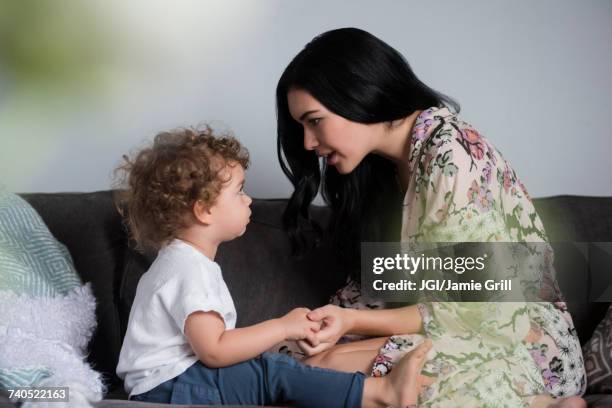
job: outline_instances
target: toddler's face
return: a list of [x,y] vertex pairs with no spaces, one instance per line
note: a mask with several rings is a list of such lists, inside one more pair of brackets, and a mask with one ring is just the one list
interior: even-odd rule
[[214,206],[215,220],[223,234],[222,240],[227,241],[242,235],[245,231],[250,219],[251,211],[249,207],[253,200],[243,191],[245,176],[244,168],[239,164],[227,165],[227,171],[231,178],[229,182],[224,185]]

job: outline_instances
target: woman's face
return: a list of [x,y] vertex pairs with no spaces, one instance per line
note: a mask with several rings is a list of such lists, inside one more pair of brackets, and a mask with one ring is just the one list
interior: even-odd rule
[[326,158],[328,165],[335,166],[339,173],[344,174],[350,173],[361,161],[364,157],[374,149],[375,143],[382,129],[381,124],[364,124],[348,120],[331,112],[309,93],[301,88],[291,88],[287,96],[290,113],[293,118],[303,126],[304,148],[308,150],[314,150],[318,156]]

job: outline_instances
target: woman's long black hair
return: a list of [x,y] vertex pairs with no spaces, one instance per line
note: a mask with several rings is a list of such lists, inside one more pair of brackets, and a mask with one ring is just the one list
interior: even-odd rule
[[321,188],[322,197],[332,210],[328,229],[336,248],[346,259],[358,261],[360,241],[399,241],[402,198],[394,163],[375,154],[368,154],[350,174],[342,175],[332,166],[320,166],[316,153],[303,148],[303,127],[290,116],[287,98],[290,87],[300,88],[308,92],[330,111],[351,121],[367,124],[387,122],[407,117],[415,111],[445,105],[459,112],[459,105],[453,100],[431,89],[417,78],[401,54],[383,41],[365,31],[354,28],[342,28],[329,31],[317,36],[291,61],[280,78],[276,92],[278,137],[277,142],[278,157],[282,170],[294,186],[294,191],[283,214],[283,223],[295,250],[299,252],[310,246],[304,230],[312,229],[321,233],[322,229],[309,218],[309,206]]

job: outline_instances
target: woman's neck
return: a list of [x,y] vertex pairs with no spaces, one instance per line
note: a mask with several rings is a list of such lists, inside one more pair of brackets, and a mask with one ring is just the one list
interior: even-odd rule
[[386,125],[384,133],[380,138],[378,144],[372,152],[385,157],[397,164],[403,161],[408,161],[412,130],[417,117],[422,112],[418,110],[406,117],[392,122],[390,126]]
[[410,151],[412,136],[412,131],[417,117],[423,111],[417,110],[410,115],[402,119],[392,122],[380,139],[379,144],[373,152],[389,159],[396,165],[398,173],[403,189],[406,189],[409,176],[409,165]]

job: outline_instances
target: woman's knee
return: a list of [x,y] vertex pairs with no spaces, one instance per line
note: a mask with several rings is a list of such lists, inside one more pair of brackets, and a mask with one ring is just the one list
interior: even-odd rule
[[332,349],[327,350],[316,355],[315,366],[322,368],[328,368],[335,369],[338,365],[339,354],[343,353],[341,352],[332,348]]
[[333,358],[333,348],[328,350],[324,351],[312,356],[305,358],[302,362],[307,365],[323,368],[328,368]]

